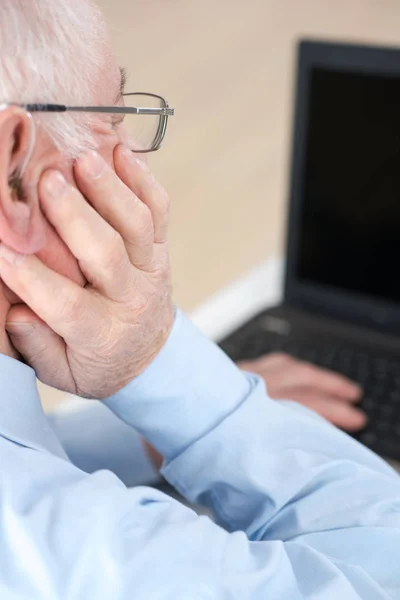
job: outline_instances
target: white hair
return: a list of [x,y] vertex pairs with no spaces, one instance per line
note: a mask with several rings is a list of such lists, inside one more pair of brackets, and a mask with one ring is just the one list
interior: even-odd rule
[[[99,9],[89,0],[0,0],[0,102],[33,103],[50,103],[88,105],[93,104],[98,77],[104,63],[104,46],[107,34],[105,24]],[[83,113],[37,113],[34,118],[38,126],[44,129],[60,150],[73,158],[86,149],[96,147],[90,130],[88,116]]]

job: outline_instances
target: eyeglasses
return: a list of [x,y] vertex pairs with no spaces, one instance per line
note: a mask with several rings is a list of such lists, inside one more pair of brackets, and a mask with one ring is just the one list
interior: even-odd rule
[[175,112],[163,97],[154,94],[144,93],[130,93],[123,94],[124,106],[70,106],[54,104],[24,104],[20,106],[30,112],[46,112],[50,113],[73,112],[104,113],[112,115],[112,124],[116,127],[123,123],[129,136],[132,151],[139,153],[147,153],[156,151],[161,147],[166,131],[169,116],[173,116]]

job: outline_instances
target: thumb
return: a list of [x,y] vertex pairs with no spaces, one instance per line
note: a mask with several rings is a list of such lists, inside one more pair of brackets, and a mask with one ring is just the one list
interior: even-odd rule
[[67,362],[65,341],[25,305],[14,305],[8,313],[5,328],[15,349],[21,354],[29,366],[35,370],[37,376],[43,383],[52,385],[52,387],[62,387],[65,383],[65,377],[69,378],[70,370],[65,368]]

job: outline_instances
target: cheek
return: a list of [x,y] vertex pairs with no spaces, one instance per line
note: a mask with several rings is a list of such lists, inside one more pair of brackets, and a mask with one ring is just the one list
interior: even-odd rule
[[46,238],[47,242],[44,248],[37,253],[38,258],[51,269],[68,278],[83,288],[87,282],[80,269],[78,261],[76,259],[50,223],[46,221],[45,230],[46,228]]
[[100,131],[99,128],[96,132],[96,138],[97,146],[96,150],[108,164],[110,166],[114,169],[114,154],[117,146],[122,143],[128,144],[128,137],[125,132],[124,127],[120,126],[115,130]]
[[[46,266],[60,274],[67,277],[81,287],[85,286],[87,282],[79,267],[78,261],[76,259],[51,225],[46,220],[45,229],[47,243],[43,249],[35,254]],[[21,300],[18,296],[3,284],[3,294],[11,305],[20,304]]]

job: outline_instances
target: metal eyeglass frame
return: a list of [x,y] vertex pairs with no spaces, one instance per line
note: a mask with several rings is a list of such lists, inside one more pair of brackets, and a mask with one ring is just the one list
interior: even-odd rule
[[145,150],[134,150],[135,153],[147,153],[159,150],[164,139],[168,121],[168,117],[175,115],[175,109],[170,108],[166,100],[162,97],[156,94],[136,92],[123,94],[123,97],[140,95],[144,96],[148,96],[159,99],[162,105],[160,108],[134,107],[106,106],[71,106],[55,104],[17,104],[29,112],[82,112],[120,114],[131,114],[160,116],[160,123],[151,149]]

